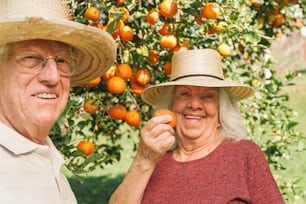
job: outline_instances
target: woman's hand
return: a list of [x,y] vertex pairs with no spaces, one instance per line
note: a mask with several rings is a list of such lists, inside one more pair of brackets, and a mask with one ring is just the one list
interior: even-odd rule
[[174,129],[169,125],[165,123],[167,123],[173,119],[168,115],[160,115],[152,118],[147,122],[141,131],[140,135],[141,137],[139,148],[136,157],[137,160],[141,160],[146,163],[148,168],[155,168],[155,166],[169,149],[171,148],[175,141],[174,133]]

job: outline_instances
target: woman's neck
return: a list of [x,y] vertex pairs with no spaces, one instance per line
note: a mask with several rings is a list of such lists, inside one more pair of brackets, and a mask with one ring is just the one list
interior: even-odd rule
[[225,138],[219,134],[213,136],[209,138],[205,141],[200,143],[201,144],[187,144],[189,145],[179,144],[178,146],[173,152],[173,158],[177,161],[183,162],[190,161],[202,158],[208,155],[209,154],[219,146]]

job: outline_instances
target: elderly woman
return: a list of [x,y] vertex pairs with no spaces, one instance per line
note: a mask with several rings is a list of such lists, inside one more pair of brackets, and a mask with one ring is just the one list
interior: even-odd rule
[[251,96],[254,92],[251,87],[224,79],[220,56],[214,49],[200,49],[180,52],[174,55],[172,65],[171,81],[150,87],[144,90],[142,96],[144,101],[158,108],[170,108],[176,115],[178,121],[174,131],[167,123],[172,118],[167,115],[154,117],[148,121],[141,131],[141,140],[137,154],[125,178],[110,199],[110,203],[210,203],[224,204],[229,203],[261,203],[277,204],[284,203],[281,194],[273,177],[263,153],[257,145],[251,141],[246,139],[246,129],[236,101]]

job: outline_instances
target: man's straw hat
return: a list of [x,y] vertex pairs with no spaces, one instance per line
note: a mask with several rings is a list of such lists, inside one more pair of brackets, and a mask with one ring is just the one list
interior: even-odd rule
[[68,13],[64,4],[59,0],[1,0],[0,7],[0,44],[36,39],[53,40],[63,42],[70,45],[76,49],[76,56],[79,62],[78,66],[75,73],[71,78],[71,86],[81,85],[93,79],[103,75],[114,62],[116,57],[116,50],[115,43],[110,34],[100,29],[89,26],[68,20]]
[[224,79],[221,59],[220,55],[216,50],[210,49],[198,49],[194,50],[182,51],[177,53],[173,55],[172,62],[172,70],[169,83],[167,82],[152,86],[148,87],[143,91],[141,96],[145,102],[152,105],[156,105],[161,96],[166,88],[170,86],[183,85],[193,86],[214,87],[227,87],[231,92],[235,100],[240,100],[251,96],[255,91],[250,87],[246,85]]

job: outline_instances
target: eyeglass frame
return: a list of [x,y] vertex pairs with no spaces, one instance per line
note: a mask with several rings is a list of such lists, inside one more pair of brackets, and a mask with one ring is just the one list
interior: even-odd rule
[[[71,60],[66,60],[66,58],[62,56],[46,56],[40,53],[34,52],[24,52],[23,54],[17,55],[15,56],[17,63],[23,67],[25,69],[20,70],[21,72],[35,75],[39,74],[45,67],[49,59],[53,59],[55,62],[58,69],[60,67],[57,60],[59,59],[57,58],[63,59],[67,62],[68,62],[70,72],[68,73],[66,73],[59,69],[57,70],[59,71],[61,76],[66,77],[70,77],[75,73],[77,64],[78,64],[76,59],[74,58],[72,54],[72,50],[70,48],[71,56]],[[28,56],[38,56],[38,58],[37,58],[40,62],[40,63],[32,67],[33,68],[25,66],[21,61],[23,59]],[[27,69],[29,69],[28,70],[24,70]],[[32,71],[29,71],[31,70],[32,68]]]

